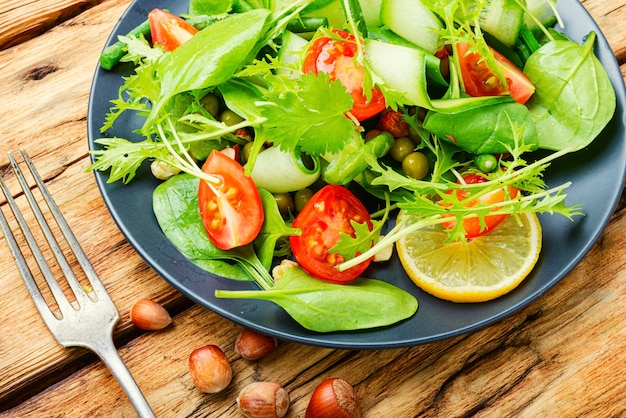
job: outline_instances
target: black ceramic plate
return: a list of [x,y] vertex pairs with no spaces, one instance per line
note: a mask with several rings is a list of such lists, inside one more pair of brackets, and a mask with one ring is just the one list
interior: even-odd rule
[[[611,50],[599,28],[577,0],[558,0],[558,7],[565,24],[565,32],[575,41],[581,43],[590,30],[597,32],[596,54],[605,66],[617,94],[617,108],[614,118],[590,147],[559,160],[546,174],[548,185],[558,185],[570,180],[573,184],[567,191],[567,204],[583,203],[586,216],[570,221],[559,215],[541,217],[544,241],[541,257],[532,274],[514,291],[496,300],[479,304],[456,304],[437,299],[417,289],[405,274],[397,258],[382,266],[376,266],[367,272],[369,276],[386,280],[414,294],[419,302],[418,312],[407,321],[388,327],[357,332],[315,333],[302,328],[279,307],[269,302],[240,300],[216,299],[213,292],[217,289],[234,289],[253,285],[211,276],[185,259],[162,234],[151,208],[151,195],[156,183],[145,164],[130,184],[107,184],[108,173],[96,173],[96,179],[112,217],[133,247],[167,282],[199,304],[237,323],[283,339],[319,346],[355,349],[368,349],[416,345],[435,341],[476,330],[500,320],[525,306],[546,292],[580,262],[598,238],[608,221],[621,194],[626,166],[625,120],[624,114],[625,90],[621,73]],[[97,70],[94,77],[88,113],[89,148],[95,149],[94,140],[102,136],[99,131],[112,99],[116,98],[122,79],[132,68],[122,65],[112,71]],[[185,13],[187,1],[137,0],[128,8],[109,38],[109,44],[144,20],[153,7],[167,8],[174,13]],[[140,120],[126,115],[106,135],[132,138],[132,131],[140,125]]]

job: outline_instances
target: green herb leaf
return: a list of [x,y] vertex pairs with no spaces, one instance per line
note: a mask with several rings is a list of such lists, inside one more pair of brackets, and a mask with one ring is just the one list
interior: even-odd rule
[[373,220],[374,227],[372,231],[370,231],[367,222],[359,223],[351,219],[351,224],[354,230],[354,238],[349,234],[342,232],[339,233],[340,237],[339,241],[327,251],[331,254],[338,253],[342,255],[347,259],[354,258],[357,254],[362,253],[370,249],[373,243],[377,241],[380,230],[384,222]]
[[429,112],[426,117],[423,124],[425,129],[465,150],[474,154],[486,154],[505,153],[514,146],[513,121],[519,126],[524,127],[520,141],[536,149],[538,142],[537,130],[528,110],[524,105],[512,101],[504,104],[482,106],[478,106],[453,114]]
[[537,126],[539,146],[547,149],[558,150],[568,147],[573,151],[581,149],[592,142],[613,116],[616,106],[616,96],[605,69],[593,53],[593,46],[596,38],[595,33],[591,32],[582,46],[570,40],[557,40],[546,44],[530,56],[523,70],[536,86],[536,91],[527,104],[530,109],[530,113]]
[[197,89],[206,89],[220,84],[231,78],[236,71],[246,65],[265,28],[265,22],[269,14],[268,10],[256,9],[245,13],[236,14],[215,23],[194,35],[191,39],[163,57],[156,69],[157,76],[160,81],[160,91],[158,99],[153,102],[153,108],[144,126],[144,133],[149,132],[151,124],[155,122],[162,116],[160,112],[168,101],[176,94]]
[[267,118],[264,128],[267,137],[272,138],[275,145],[284,150],[292,150],[298,148],[312,156],[316,156],[340,151],[344,143],[349,140],[355,128],[353,122],[344,115],[352,108],[353,103],[344,86],[337,80],[331,82],[328,74],[321,72],[317,75],[311,74],[304,75],[298,79],[292,79],[282,76],[267,77],[270,86],[266,96],[267,101],[259,103],[262,115]]
[[307,329],[318,332],[330,332],[346,330],[354,330],[387,326],[411,317],[417,310],[418,302],[411,294],[384,281],[365,278],[359,278],[348,284],[339,284],[321,281],[310,276],[299,267],[294,266],[286,270],[272,289],[263,291],[235,291],[217,290],[214,295],[219,298],[238,298],[268,300],[280,305],[290,316]]
[[292,235],[298,235],[301,233],[300,229],[293,228],[285,224],[277,205],[275,197],[269,192],[263,189],[258,189],[262,200],[265,217],[260,233],[254,241],[254,245],[259,259],[268,271],[270,269],[274,255],[276,244],[280,238]]
[[100,138],[93,141],[97,144],[102,145],[104,149],[90,151],[91,154],[96,156],[95,162],[87,169],[88,171],[95,170],[104,171],[111,169],[107,183],[111,183],[121,180],[125,183],[130,182],[134,177],[138,168],[146,159],[164,155],[168,152],[161,148],[160,145],[154,142],[150,139],[140,142],[134,143],[122,138],[113,137],[115,138]]

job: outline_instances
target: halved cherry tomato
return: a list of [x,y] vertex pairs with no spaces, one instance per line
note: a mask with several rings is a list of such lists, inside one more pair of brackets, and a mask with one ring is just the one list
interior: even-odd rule
[[328,252],[340,240],[340,233],[345,233],[354,237],[355,232],[351,222],[366,223],[371,231],[372,227],[370,215],[359,199],[345,187],[333,185],[327,185],[312,196],[295,219],[292,226],[301,229],[302,234],[298,236],[290,236],[290,243],[292,251],[298,263],[311,275],[330,282],[342,283],[350,281],[358,277],[369,266],[371,259],[343,271],[339,271],[336,267],[344,261],[343,255]]
[[[501,215],[488,215],[484,217],[485,227],[481,231],[480,219],[477,217],[465,218],[463,222],[463,226],[466,233],[465,237],[469,239],[484,235],[498,226],[501,222],[505,220],[508,215],[505,214]],[[504,201],[507,196],[506,189],[500,188],[480,197],[476,200],[469,203],[466,207],[472,207],[477,206],[480,202],[486,205],[489,205]],[[477,174],[470,174],[463,177],[464,184],[476,184],[488,181],[485,177]],[[470,193],[468,190],[456,190],[458,200],[466,199]],[[508,197],[513,198],[517,195],[518,189],[509,186]],[[445,228],[452,229],[455,225],[457,221],[451,221],[442,224]],[[449,194],[454,193],[451,190]]]
[[158,8],[152,10],[148,15],[148,19],[150,24],[151,34],[153,44],[157,44],[163,46],[166,51],[172,51],[182,44],[189,40],[199,30],[181,18],[163,10]]
[[376,86],[372,90],[369,102],[363,90],[364,74],[364,68],[356,62],[357,46],[354,36],[345,31],[339,30],[332,31],[343,39],[339,40],[323,36],[313,41],[304,58],[303,69],[304,73],[313,73],[324,72],[330,75],[331,81],[336,79],[341,82],[352,97],[354,104],[350,112],[357,120],[361,121],[370,118],[385,109],[385,101],[381,91]]
[[486,61],[482,59],[481,55],[477,53],[468,53],[470,48],[469,44],[463,43],[458,43],[457,47],[460,63],[462,76],[466,92],[471,96],[475,97],[486,96],[495,96],[509,94],[518,102],[523,104],[531,97],[535,90],[535,87],[528,77],[508,59],[494,49],[492,51],[496,60],[501,67],[508,86],[505,88],[499,78],[488,66]]
[[213,244],[221,249],[226,250],[245,245],[253,241],[260,231],[264,218],[263,208],[259,193],[252,179],[244,174],[244,167],[221,151],[213,150],[203,165],[202,170],[219,181],[210,184],[205,180],[200,180],[198,195],[200,214],[206,231]]

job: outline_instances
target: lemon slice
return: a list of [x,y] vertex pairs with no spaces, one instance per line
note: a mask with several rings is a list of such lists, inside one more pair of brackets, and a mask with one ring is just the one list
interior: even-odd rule
[[[444,243],[448,233],[440,224],[423,228],[400,239],[397,243],[397,249],[400,260],[405,270],[414,283],[425,291],[439,298],[455,302],[481,302],[493,299],[505,294],[515,288],[532,270],[538,259],[542,244],[541,227],[537,216],[533,213],[523,213],[517,217],[509,216],[496,228],[485,235],[469,240],[465,243],[459,242]],[[398,222],[407,216],[402,210],[398,216]]]

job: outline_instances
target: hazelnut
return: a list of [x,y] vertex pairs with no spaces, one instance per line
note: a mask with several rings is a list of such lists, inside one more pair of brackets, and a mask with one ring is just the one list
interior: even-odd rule
[[247,360],[256,361],[266,356],[275,350],[278,344],[277,339],[273,337],[245,328],[244,328],[237,337],[234,350],[239,355]]
[[196,349],[192,352],[189,358],[189,370],[195,386],[201,391],[207,393],[217,393],[225,389],[230,383],[232,379],[232,370],[229,362],[223,351],[217,345],[207,345]]
[[285,416],[290,404],[289,394],[283,387],[276,383],[272,382],[253,382],[242,389],[237,398],[237,404],[241,412],[248,418],[281,418]]
[[349,383],[342,379],[338,378],[329,378],[324,381],[314,390],[306,411],[305,418],[361,418],[360,408],[353,388]]
[[130,312],[130,319],[136,327],[145,330],[158,330],[167,327],[172,321],[168,311],[159,304],[149,299],[141,299],[134,304]]

